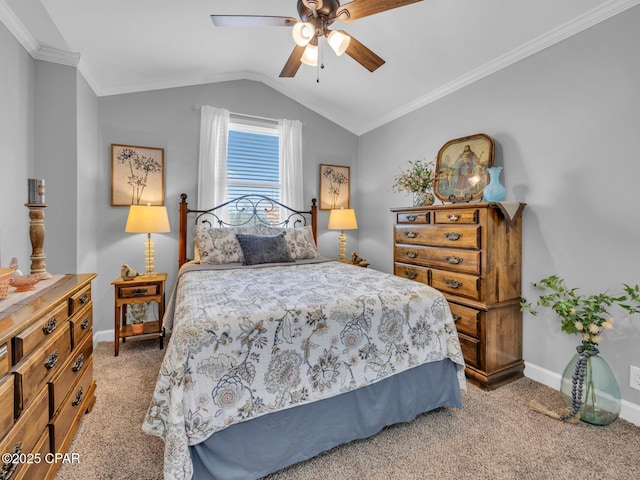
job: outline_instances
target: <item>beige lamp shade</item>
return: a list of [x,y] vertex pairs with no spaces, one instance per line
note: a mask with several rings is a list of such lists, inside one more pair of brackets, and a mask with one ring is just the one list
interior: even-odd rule
[[358,228],[355,213],[353,209],[336,209],[330,211],[330,213],[328,225],[328,229],[335,230],[352,230]]
[[165,206],[137,205],[131,205],[125,229],[125,232],[132,233],[163,233],[170,232],[170,226],[167,211]]

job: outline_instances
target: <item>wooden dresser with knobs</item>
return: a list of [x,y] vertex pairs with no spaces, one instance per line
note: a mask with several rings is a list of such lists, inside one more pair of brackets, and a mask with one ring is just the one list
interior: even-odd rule
[[522,230],[519,212],[511,222],[497,205],[492,203],[465,203],[391,209],[395,215],[394,238],[394,274],[430,285],[444,293],[448,301],[455,320],[466,364],[466,375],[473,382],[489,390],[523,376],[524,364],[522,357],[522,315],[520,311],[521,291],[521,240]]
[[92,354],[93,348],[91,283],[96,274],[68,274],[32,292],[22,292],[22,299],[4,308],[0,303],[0,407],[0,451],[3,455],[0,470],[1,478],[22,479],[52,479],[62,462],[82,461],[67,451],[84,413],[91,410],[95,402],[95,383],[93,379]]

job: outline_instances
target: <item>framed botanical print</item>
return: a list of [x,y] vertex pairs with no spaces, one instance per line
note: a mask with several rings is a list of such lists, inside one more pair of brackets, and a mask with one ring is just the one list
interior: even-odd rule
[[319,208],[322,210],[328,210],[344,208],[349,208],[350,202],[350,167],[333,165],[320,164],[320,203]]
[[494,148],[493,139],[484,134],[477,134],[471,136],[450,140],[439,150],[436,163],[436,174],[434,182],[434,193],[440,200],[450,202],[469,201],[481,198],[485,187],[488,183],[489,179],[487,168],[493,166]]
[[164,205],[164,148],[159,148],[111,144],[111,206],[148,205]]

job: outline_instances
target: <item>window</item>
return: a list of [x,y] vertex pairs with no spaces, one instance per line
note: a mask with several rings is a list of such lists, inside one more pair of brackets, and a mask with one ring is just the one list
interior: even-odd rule
[[228,199],[232,199],[245,194],[262,194],[280,202],[281,183],[280,176],[279,145],[279,132],[277,126],[263,125],[258,126],[249,124],[231,122],[229,126],[227,153],[227,179]]

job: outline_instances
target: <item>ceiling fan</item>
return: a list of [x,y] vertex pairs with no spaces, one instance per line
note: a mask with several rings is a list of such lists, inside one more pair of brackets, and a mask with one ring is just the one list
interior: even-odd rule
[[350,22],[368,16],[417,2],[423,0],[354,0],[341,6],[339,0],[297,0],[297,9],[301,21],[291,17],[246,15],[210,15],[215,26],[277,26],[292,27],[292,35],[296,45],[279,76],[284,77],[294,77],[302,63],[314,66],[318,66],[318,42],[321,37],[326,37],[327,42],[337,55],[347,54],[371,72],[383,65],[385,61],[353,37],[341,30],[330,30],[329,28],[335,21]]

